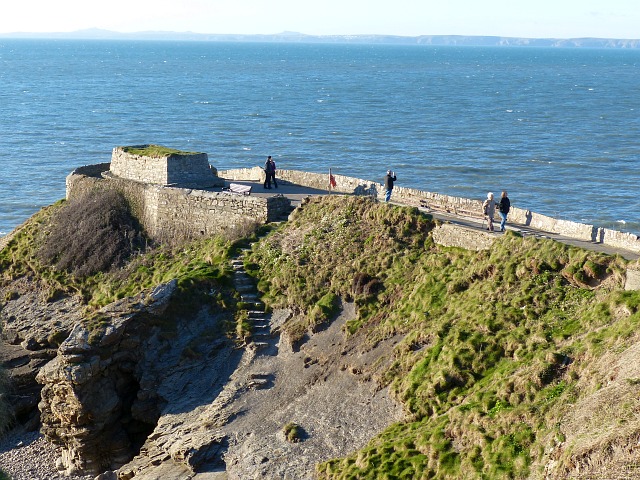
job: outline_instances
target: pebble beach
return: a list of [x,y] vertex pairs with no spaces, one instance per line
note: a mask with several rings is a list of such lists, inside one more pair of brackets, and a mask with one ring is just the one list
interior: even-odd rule
[[37,431],[28,432],[18,428],[11,431],[0,440],[0,469],[8,475],[11,480],[93,480],[95,476],[65,476],[56,469],[56,461],[60,454],[60,448],[49,442]]

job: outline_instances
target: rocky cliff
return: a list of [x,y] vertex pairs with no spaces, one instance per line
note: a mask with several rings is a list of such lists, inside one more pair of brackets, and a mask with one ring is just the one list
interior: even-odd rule
[[[241,258],[235,264],[234,285],[249,309],[250,333],[241,343],[227,336],[229,313],[203,307],[193,314],[167,316],[166,309],[177,294],[175,281],[114,302],[89,315],[79,299],[71,297],[52,299],[38,294],[37,283],[24,278],[3,288],[3,293],[14,292],[0,313],[4,327],[4,351],[20,351],[6,364],[15,380],[22,379],[20,418],[29,418],[33,428],[39,428],[48,440],[62,447],[56,468],[66,475],[100,475],[104,478],[136,479],[235,478],[313,478],[316,465],[364,446],[374,434],[404,416],[403,409],[366,371],[378,356],[389,356],[397,338],[381,343],[374,351],[360,347],[357,337],[347,341],[341,329],[356,316],[354,304],[345,304],[335,322],[302,347],[280,330],[283,324],[296,316],[287,308],[265,313],[252,280],[245,273]],[[300,435],[292,440],[285,437],[284,426],[295,423]]]

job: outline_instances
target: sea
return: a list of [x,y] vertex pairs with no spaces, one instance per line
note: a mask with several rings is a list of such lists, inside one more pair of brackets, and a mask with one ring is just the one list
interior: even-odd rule
[[108,162],[114,146],[156,144],[187,151],[205,152],[216,169],[260,166],[272,154],[279,168],[341,174],[381,182],[388,168],[395,171],[398,185],[460,197],[484,199],[487,193],[507,190],[513,205],[550,216],[640,234],[640,50],[622,49],[335,44],[13,39],[0,39],[0,235],[5,235],[41,208],[65,197],[65,177],[78,166]]

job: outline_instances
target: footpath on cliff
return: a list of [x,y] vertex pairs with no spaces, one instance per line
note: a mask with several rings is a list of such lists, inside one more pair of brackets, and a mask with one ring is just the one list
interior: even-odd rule
[[[629,261],[640,259],[640,254],[635,252],[598,243],[585,241],[564,236],[551,232],[544,231],[520,224],[513,223],[508,220],[506,228],[525,236],[533,236],[537,238],[546,238],[582,248],[612,255],[618,254]],[[346,195],[339,193],[297,185],[282,181],[278,183],[278,188],[265,189],[262,183],[253,181],[234,181],[234,182],[252,187],[251,195],[262,197],[274,196],[279,194],[289,198],[293,207],[299,206],[304,198],[312,196],[329,195]],[[486,223],[479,212],[477,217],[449,214],[423,207],[417,207],[422,211],[431,215],[440,221],[479,231],[486,231]],[[392,195],[390,203],[397,205],[406,205],[395,200]],[[502,235],[497,230],[493,235]]]

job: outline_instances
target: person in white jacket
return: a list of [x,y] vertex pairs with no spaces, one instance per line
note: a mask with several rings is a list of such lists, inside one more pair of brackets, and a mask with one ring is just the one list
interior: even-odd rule
[[495,210],[496,204],[494,200],[494,194],[488,191],[487,198],[483,203],[483,213],[488,222],[487,231],[494,231],[493,219],[495,214]]

